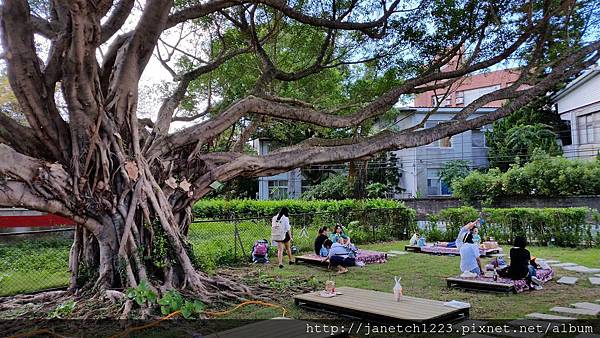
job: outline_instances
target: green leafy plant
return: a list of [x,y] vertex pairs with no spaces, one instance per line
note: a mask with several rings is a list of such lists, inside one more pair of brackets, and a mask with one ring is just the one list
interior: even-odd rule
[[157,301],[160,306],[161,312],[163,315],[167,315],[171,313],[181,309],[185,301],[182,295],[176,291],[172,290],[166,292],[162,298]]
[[74,309],[77,303],[73,300],[69,300],[65,302],[60,304],[50,313],[49,317],[52,318],[62,319],[67,317],[70,316]]
[[194,316],[201,314],[204,309],[205,305],[201,302],[197,300],[191,301],[187,301],[187,299],[184,303],[183,307],[181,309],[182,316],[186,319],[188,319]]
[[185,299],[181,294],[173,290],[169,290],[171,291],[166,292],[162,298],[157,302],[160,306],[161,312],[163,315],[167,315],[177,311],[181,311],[182,316],[186,319],[192,318],[194,316],[201,314],[205,306],[201,301],[197,300],[190,301]]
[[144,280],[138,284],[137,288],[128,288],[127,293],[128,298],[133,299],[139,305],[147,304],[151,304],[155,302],[157,298],[156,294],[151,290],[148,283]]

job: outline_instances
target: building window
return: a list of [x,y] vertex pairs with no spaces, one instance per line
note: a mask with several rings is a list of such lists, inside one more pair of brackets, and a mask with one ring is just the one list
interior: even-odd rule
[[475,148],[481,148],[486,147],[485,140],[485,132],[481,130],[477,129],[471,131],[472,136],[471,134],[472,147]]
[[431,169],[427,168],[427,195],[430,196],[451,195],[451,191],[449,185],[445,182],[440,179],[440,169]]
[[269,180],[268,183],[269,200],[276,200],[287,199],[288,197],[288,181],[286,180]]
[[433,94],[431,103],[432,107],[438,106],[438,102],[440,106],[443,107],[451,106],[451,98],[449,94],[445,99],[444,96],[445,95],[434,95]]
[[459,91],[455,93],[457,94],[456,95],[455,100],[456,105],[461,105],[461,107],[464,103],[464,93],[463,91]]
[[[443,138],[435,141],[429,144],[430,147],[449,148],[453,147],[452,146],[452,137],[445,137]],[[425,123],[425,129],[427,129],[432,128],[441,123],[445,121],[431,121]]]
[[441,181],[439,177],[439,170],[437,169],[427,169],[427,195],[431,196],[435,196],[440,194],[441,188]]
[[595,113],[591,114],[583,115],[577,117],[577,126],[579,137],[579,144],[589,144],[593,143],[600,142],[600,131],[596,130],[596,129],[600,128],[600,125],[596,126],[597,122],[600,118],[600,113]]

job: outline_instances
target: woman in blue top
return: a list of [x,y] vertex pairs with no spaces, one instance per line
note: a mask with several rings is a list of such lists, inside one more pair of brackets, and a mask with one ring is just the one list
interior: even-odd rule
[[343,243],[340,244],[350,245],[350,238],[344,232],[342,225],[338,224],[334,227],[333,233],[330,235],[329,239],[334,243],[340,243],[343,239]]

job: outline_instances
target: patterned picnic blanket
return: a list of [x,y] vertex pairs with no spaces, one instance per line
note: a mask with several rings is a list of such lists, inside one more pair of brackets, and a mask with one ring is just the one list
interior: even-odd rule
[[[514,280],[507,278],[498,278],[497,283],[513,284],[517,293],[525,291],[529,289],[527,283],[525,279],[518,280]],[[537,269],[536,274],[539,279],[543,282],[546,282],[552,279],[554,275],[553,269],[551,267],[546,269]],[[490,282],[490,283],[494,282],[493,278],[491,277],[478,276],[473,278],[464,278],[459,276],[455,278],[467,280],[476,280]]]
[[[421,252],[431,253],[438,254],[445,254],[460,255],[459,248],[443,247],[430,245],[426,245],[428,246],[421,247]],[[480,252],[480,255],[487,255],[487,253],[492,252],[498,251],[500,253],[504,252],[502,251],[504,250],[500,247],[496,248],[490,249],[479,248]]]
[[[368,250],[358,249],[356,260],[367,264],[379,263],[383,263],[387,262],[387,256],[385,253],[374,251]],[[308,258],[313,258],[316,260],[322,260],[322,257],[313,253],[302,255]]]

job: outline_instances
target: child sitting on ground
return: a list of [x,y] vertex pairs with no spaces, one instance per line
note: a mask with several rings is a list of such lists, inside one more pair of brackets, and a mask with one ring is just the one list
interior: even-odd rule
[[329,254],[329,249],[332,245],[333,243],[330,239],[326,239],[320,249],[319,255],[322,257],[327,257]]

